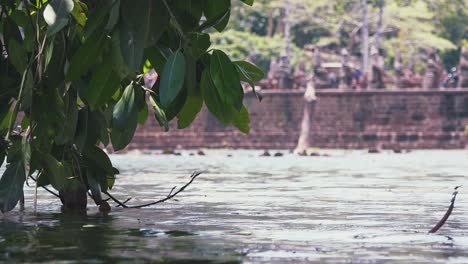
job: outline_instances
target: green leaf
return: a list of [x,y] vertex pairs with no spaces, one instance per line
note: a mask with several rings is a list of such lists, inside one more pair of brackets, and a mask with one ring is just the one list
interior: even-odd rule
[[83,6],[81,6],[85,4],[84,3],[78,2],[79,3],[75,4],[71,13],[73,17],[77,22],[80,26],[84,27],[85,26],[87,21],[87,17]]
[[241,0],[242,2],[250,6],[252,6],[254,4],[254,0]]
[[212,26],[219,32],[223,31],[227,25],[229,20],[230,15],[231,5],[230,0],[204,0],[204,13],[207,20],[204,24],[201,25],[199,29],[204,29]]
[[231,121],[230,107],[225,105],[221,99],[219,94],[212,81],[209,70],[206,69],[202,74],[201,83],[201,89],[204,101],[208,109],[218,120],[222,122],[225,127]]
[[111,160],[108,156],[102,149],[95,145],[93,145],[86,148],[83,154],[86,162],[88,164],[92,167],[96,168],[105,172],[105,174],[112,175],[114,174],[114,171]]
[[193,32],[188,34],[188,38],[190,42],[192,49],[193,56],[197,59],[208,50],[211,45],[210,36],[210,34]]
[[264,73],[261,69],[254,65],[248,62],[244,61],[235,61],[234,64],[236,65],[241,81],[247,82],[252,88],[254,93],[260,102],[262,100],[262,96],[256,91],[255,86],[255,82],[257,82],[264,78]]
[[18,73],[23,74],[27,67],[28,61],[26,53],[24,49],[18,41],[14,39],[10,39],[8,47],[8,57],[10,61],[18,72]]
[[103,105],[113,98],[112,96],[116,91],[119,87],[120,83],[120,79],[118,75],[113,71],[112,67],[111,60],[104,60],[102,64],[98,66],[92,77],[91,81],[88,87],[85,91],[86,98],[89,105],[92,110],[96,109],[98,107]]
[[145,103],[144,102],[142,109],[139,111],[138,116],[138,123],[142,125],[144,125],[146,123],[148,116],[148,105]]
[[231,123],[232,121],[233,126],[237,127],[240,131],[246,134],[249,133],[249,122],[250,124],[249,114],[244,105],[241,110],[242,111],[236,112],[238,111],[232,111],[232,118]]
[[55,139],[56,144],[61,145],[71,142],[74,138],[78,122],[78,107],[76,103],[77,98],[76,95],[70,93],[66,96],[65,101],[65,108],[66,118],[62,128],[58,133]]
[[136,71],[140,70],[143,60],[143,53],[148,34],[150,17],[151,15],[151,1],[143,1],[121,0],[121,14],[120,35],[120,45],[123,58],[131,71]]
[[120,78],[121,79],[125,78],[129,75],[130,71],[124,61],[123,56],[121,52],[120,45],[120,33],[118,30],[114,31],[111,37],[111,45],[110,62],[111,60],[113,70],[117,73]]
[[112,2],[114,2],[110,11],[110,13],[108,21],[105,27],[105,30],[110,31],[112,31],[117,23],[119,19],[120,7],[120,0],[115,0]]
[[65,78],[67,81],[71,81],[76,80],[89,70],[95,63],[102,51],[104,46],[105,35],[100,32],[96,32],[100,34],[95,34],[85,41],[85,42],[76,52],[72,57],[70,61],[69,67]]
[[166,117],[166,115],[163,109],[162,108],[153,97],[154,96],[150,96],[150,102],[153,107],[155,117],[161,127],[165,127],[164,128],[166,132],[169,131],[169,126],[168,121]]
[[169,24],[170,17],[164,4],[161,0],[155,0],[151,1],[148,1],[150,6],[150,11],[149,20],[148,31],[145,43],[145,47],[150,47],[154,45],[160,38],[166,29]]
[[165,65],[161,77],[160,75],[161,81],[159,88],[162,107],[166,108],[172,103],[177,96],[181,90],[183,86],[185,73],[185,59],[183,55],[179,50],[169,57]]
[[184,88],[187,92],[188,95],[194,95],[199,94],[197,78],[197,68],[196,61],[194,57],[191,53],[191,49],[186,49],[184,55],[186,63],[185,67]]
[[78,111],[78,122],[76,127],[76,131],[74,140],[76,147],[77,145],[78,150],[82,151],[84,148],[86,144],[88,136],[88,108],[84,108]]
[[243,94],[243,90],[240,84],[240,79],[236,67],[230,60],[228,56],[223,52],[219,50],[214,50],[211,58],[210,69],[210,75],[223,103],[233,106],[239,111],[242,106]]
[[8,156],[6,169],[3,174],[0,180],[0,211],[4,212],[11,211],[16,205],[21,197],[23,197],[23,186],[27,176],[29,175],[29,171],[31,158],[31,149],[29,143],[25,140],[15,139],[13,145],[10,149]]
[[188,127],[193,121],[196,117],[199,112],[201,111],[203,103],[203,99],[201,95],[194,95],[192,96],[188,95],[185,103],[182,109],[177,116],[178,118],[178,128],[181,129]]
[[151,48],[149,48],[145,50],[145,54],[146,58],[150,61],[151,65],[156,71],[159,75],[163,71],[164,67],[166,64],[167,60],[172,53],[165,52],[159,48],[155,47]]
[[48,2],[48,3],[43,12],[43,16],[45,21],[48,25],[47,34],[50,35],[55,34],[68,24],[69,16],[74,8],[74,2],[71,0],[52,0]]
[[60,190],[65,186],[66,178],[72,176],[71,174],[66,174],[68,173],[65,168],[63,163],[58,161],[57,159],[48,153],[42,153],[41,155],[47,175],[51,185],[57,190]]
[[53,38],[51,42],[50,40],[45,50],[45,56],[44,65],[46,69],[52,58],[54,47],[54,41]]
[[86,39],[93,35],[98,34],[102,34],[104,30],[106,19],[112,7],[115,2],[114,0],[102,0],[95,2],[96,6],[93,8],[88,16],[88,18],[85,29],[85,33],[84,35]]
[[114,149],[116,151],[120,150],[126,147],[131,141],[135,132],[137,126],[138,116],[138,112],[136,108],[135,101],[135,93],[133,84],[129,84],[131,85],[127,86],[121,98],[114,107],[113,116],[113,125],[111,134],[111,138]]

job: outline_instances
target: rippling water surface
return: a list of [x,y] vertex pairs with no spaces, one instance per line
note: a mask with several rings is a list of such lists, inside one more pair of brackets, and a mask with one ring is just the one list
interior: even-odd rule
[[166,196],[174,185],[181,186],[189,180],[189,175],[196,170],[207,171],[174,200],[154,207],[142,209],[114,209],[110,215],[100,215],[92,205],[87,216],[73,216],[61,214],[56,200],[43,190],[39,191],[38,214],[32,212],[32,187],[26,190],[26,213],[16,211],[0,216],[0,261],[29,262],[69,261],[104,262],[208,263],[299,263],[318,262],[341,263],[384,263],[388,262],[431,263],[468,263],[468,190],[461,189],[454,211],[446,225],[435,235],[426,233],[444,214],[449,204],[454,185],[467,185],[468,164],[468,151],[418,151],[402,154],[385,153],[369,154],[358,151],[329,151],[332,157],[298,157],[287,153],[282,157],[259,157],[260,151],[218,151],[207,151],[206,156],[189,156],[191,151],[182,152],[182,156],[125,154],[112,156],[112,160],[121,171],[113,193],[122,200],[133,197],[130,203],[139,203]]

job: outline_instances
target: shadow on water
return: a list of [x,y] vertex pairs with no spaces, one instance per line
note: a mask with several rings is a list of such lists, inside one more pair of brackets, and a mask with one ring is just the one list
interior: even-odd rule
[[[52,262],[109,263],[130,262],[139,263],[143,262],[160,263],[240,263],[234,258],[220,260],[198,257],[192,258],[184,256],[183,252],[197,249],[196,240],[170,241],[160,241],[165,247],[160,249],[155,241],[149,243],[148,239],[158,236],[163,240],[173,240],[172,238],[191,236],[196,235],[190,232],[175,230],[168,231],[145,229],[119,228],[114,225],[116,218],[111,215],[103,215],[99,214],[89,215],[63,214],[65,213],[31,215],[18,213],[9,215],[0,220],[0,261],[26,262]],[[172,253],[168,254],[167,245],[172,245]],[[178,252],[182,252],[181,256],[177,256]]]

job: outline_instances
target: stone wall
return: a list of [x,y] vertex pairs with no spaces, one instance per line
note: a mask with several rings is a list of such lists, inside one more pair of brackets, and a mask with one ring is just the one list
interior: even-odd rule
[[[338,90],[323,90],[317,92],[318,101],[315,110],[311,132],[312,146],[323,148],[371,148],[375,147],[407,149],[448,148],[464,148],[466,143],[464,132],[465,127],[468,123],[468,90],[415,90],[342,91]],[[221,148],[221,147],[271,149],[293,149],[297,142],[303,107],[302,90],[264,90],[264,100],[260,103],[250,94],[246,95],[246,104],[251,116],[251,131],[249,135],[245,135],[230,127],[225,128],[204,109],[188,129],[176,130],[176,122],[171,123],[171,132],[163,132],[152,118],[147,125],[139,128],[130,148],[162,149],[179,147],[184,148],[198,148],[202,147]]]

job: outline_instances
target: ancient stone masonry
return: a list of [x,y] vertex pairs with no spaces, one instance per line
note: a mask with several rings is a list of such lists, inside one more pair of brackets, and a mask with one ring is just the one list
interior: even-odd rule
[[[358,92],[351,90],[326,89],[317,91],[317,100],[310,129],[310,146],[324,148],[372,148],[376,146],[391,149],[464,148],[466,144],[465,127],[468,123],[468,89],[444,89],[366,90]],[[252,94],[247,94],[245,103],[251,115],[251,130],[249,135],[245,135],[231,127],[224,127],[204,109],[188,129],[177,130],[175,121],[171,123],[171,132],[163,132],[155,122],[151,122],[137,130],[136,136],[130,148],[147,148],[151,149],[212,147],[217,148],[229,147],[236,148],[279,149],[292,149],[297,145],[304,108],[304,89],[296,90],[263,90],[263,100],[260,104]]]
[[432,49],[428,51],[428,58],[422,85],[424,89],[430,89],[439,88],[440,86],[441,81],[442,69],[440,59],[436,51]]
[[462,47],[461,52],[461,54],[459,66],[459,77],[458,87],[461,88],[468,88],[468,47]]

